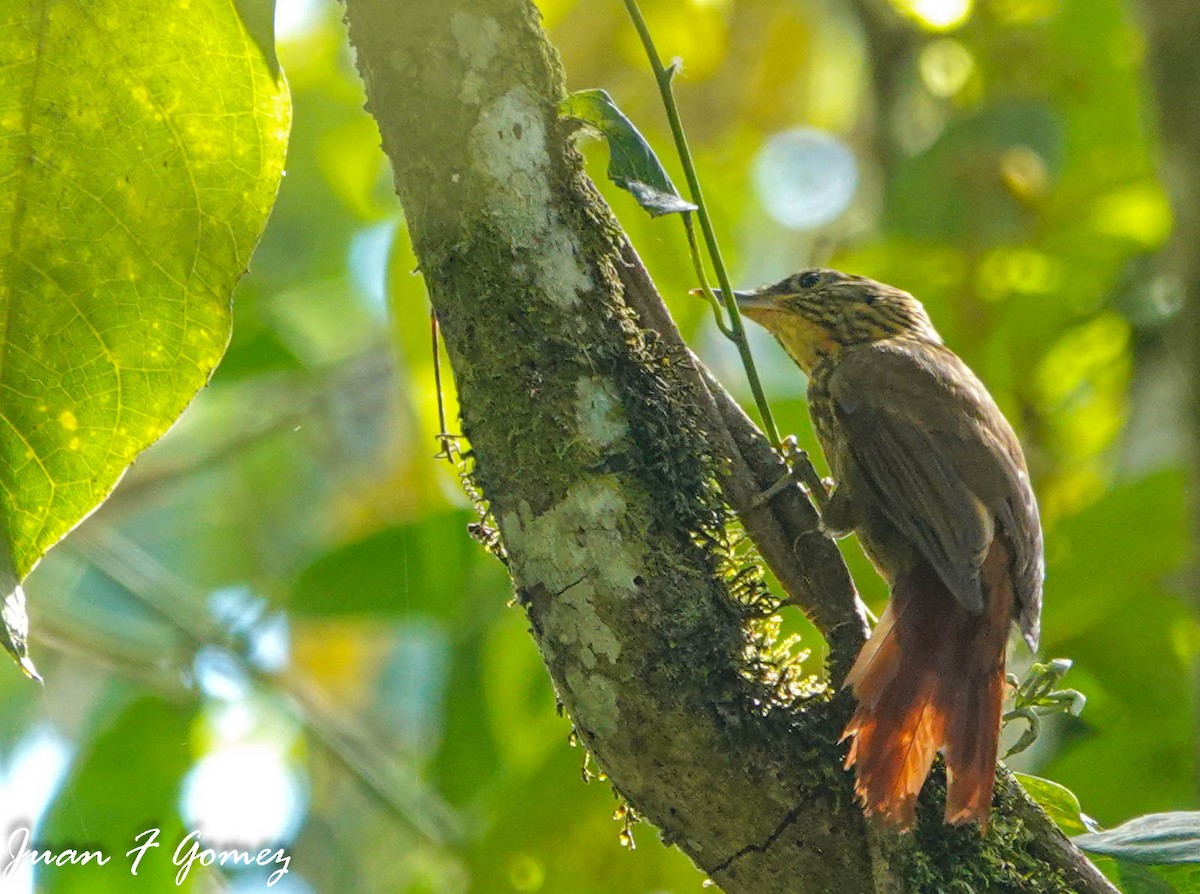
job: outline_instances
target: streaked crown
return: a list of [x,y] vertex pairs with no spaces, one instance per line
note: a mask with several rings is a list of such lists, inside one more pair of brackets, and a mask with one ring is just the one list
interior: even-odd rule
[[843,346],[897,337],[908,337],[941,343],[941,339],[932,324],[922,304],[909,293],[865,277],[850,275],[831,269],[813,268],[801,271],[775,284],[752,291],[737,293],[739,308],[749,316],[773,331],[786,324],[786,317],[795,315],[827,331],[832,339]]

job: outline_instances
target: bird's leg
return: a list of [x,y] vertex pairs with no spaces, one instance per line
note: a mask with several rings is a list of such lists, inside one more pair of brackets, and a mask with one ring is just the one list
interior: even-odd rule
[[803,481],[797,474],[797,470],[794,462],[798,454],[807,460],[807,453],[799,447],[798,442],[794,435],[788,435],[779,446],[779,452],[784,460],[787,471],[765,490],[755,495],[751,500],[751,506],[756,509],[763,507],[769,503],[777,496],[795,483],[805,489]]
[[789,470],[766,489],[754,495],[750,501],[751,507],[755,509],[762,508],[777,496],[791,486],[799,483],[790,470]]
[[831,479],[822,479],[816,471],[806,451],[800,447],[794,435],[788,435],[779,446],[779,451],[783,458],[788,471],[764,491],[756,495],[751,501],[754,508],[761,508],[793,484],[798,484],[811,498],[823,517],[825,505],[829,502],[834,485]]
[[848,488],[842,484],[836,485],[829,479],[825,479],[829,484],[830,488],[824,501],[818,504],[823,531],[836,539],[846,536],[856,527],[852,504]]
[[830,478],[820,478],[806,451],[800,447],[795,436],[787,436],[779,447],[789,471],[764,491],[756,495],[751,501],[753,508],[761,508],[793,484],[797,484],[810,496],[818,511],[822,531],[830,536],[837,538],[845,536],[855,528],[855,519],[849,488],[836,483]]

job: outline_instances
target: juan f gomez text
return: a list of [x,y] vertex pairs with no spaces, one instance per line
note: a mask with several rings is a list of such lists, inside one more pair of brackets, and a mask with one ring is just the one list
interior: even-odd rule
[[[206,846],[199,831],[192,831],[178,842],[171,857],[173,864],[179,868],[175,878],[176,885],[181,885],[195,866],[219,866],[231,869],[251,867],[276,867],[267,878],[267,887],[271,887],[288,872],[291,857],[281,848],[264,847],[258,850],[231,847],[222,849]],[[30,827],[19,826],[9,835],[7,860],[1,857],[0,877],[11,877],[23,864],[62,867],[76,865],[103,868],[108,866],[113,856],[101,850],[66,848],[60,850],[32,848]],[[132,848],[125,852],[130,874],[136,876],[144,862],[165,857],[160,828],[149,828],[135,836]]]

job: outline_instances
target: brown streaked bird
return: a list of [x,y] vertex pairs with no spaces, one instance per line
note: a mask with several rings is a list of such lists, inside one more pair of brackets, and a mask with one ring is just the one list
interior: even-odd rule
[[856,768],[856,791],[867,813],[903,830],[914,826],[916,799],[938,751],[944,753],[948,774],[946,823],[977,821],[986,830],[992,797],[1005,682],[1005,655],[1009,629],[1015,622],[1032,650],[1037,646],[1044,565],[1038,509],[1018,439],[983,384],[942,341],[921,303],[903,290],[829,269],[809,269],[768,287],[736,294],[741,312],[768,329],[807,375],[809,409],[835,483],[822,511],[823,524],[835,536],[855,531],[870,559],[891,587],[889,604],[845,680],[859,702],[843,736],[851,740],[846,766]]

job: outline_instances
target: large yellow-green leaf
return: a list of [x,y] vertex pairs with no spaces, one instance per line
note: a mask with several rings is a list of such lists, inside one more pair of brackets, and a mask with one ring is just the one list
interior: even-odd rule
[[230,332],[230,296],[264,227],[282,173],[289,120],[288,93],[242,25],[231,0],[162,3],[157,0],[6,0],[0,7],[0,530],[0,592],[16,592],[6,612],[11,638],[21,639],[18,583],[46,551],[105,498],[135,456],[164,433],[208,378],[223,354]]

